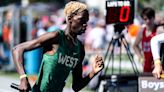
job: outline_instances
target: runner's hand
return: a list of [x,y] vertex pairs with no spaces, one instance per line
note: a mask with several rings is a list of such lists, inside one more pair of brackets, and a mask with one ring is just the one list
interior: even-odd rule
[[96,74],[104,68],[104,63],[103,58],[97,55],[95,59],[92,63],[93,72]]
[[152,72],[152,73],[154,77],[159,79],[161,74],[162,74],[162,65],[160,64],[155,64],[154,67],[153,71]]
[[20,85],[19,86],[20,92],[30,92],[28,91],[32,89],[31,88],[28,80],[25,76],[25,78],[22,78],[20,81]]

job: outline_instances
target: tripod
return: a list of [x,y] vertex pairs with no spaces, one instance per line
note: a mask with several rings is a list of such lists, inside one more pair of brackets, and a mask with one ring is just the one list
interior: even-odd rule
[[[108,46],[107,51],[105,54],[104,61],[106,60],[109,52],[110,47],[111,48],[111,52],[109,58],[109,60],[106,65],[104,69],[101,74],[101,77],[105,78],[109,78],[106,76],[108,68],[110,61],[112,61],[112,66],[111,70],[112,72],[110,77],[110,81],[106,81],[108,82],[104,85],[104,91],[102,92],[123,92],[120,88],[118,84],[119,84],[120,80],[117,78],[122,78],[120,77],[112,74],[115,74],[113,73],[114,69],[114,48],[116,45],[117,44],[118,44],[120,49],[119,54],[119,75],[122,75],[121,69],[122,53],[122,43],[123,45],[124,46],[128,56],[128,60],[129,59],[132,66],[133,70],[135,74],[139,74],[137,67],[133,59],[133,56],[131,52],[130,51],[129,45],[125,38],[123,33],[122,32],[123,29],[125,28],[124,25],[120,25],[116,24],[115,26],[114,24],[115,33],[110,42]],[[111,87],[111,89],[108,88]],[[101,81],[101,78],[100,79]],[[113,91],[110,91],[111,90]]]
[[121,74],[121,68],[122,54],[122,43],[123,45],[124,46],[128,56],[128,60],[129,59],[133,69],[134,73],[137,74],[139,73],[137,69],[137,67],[133,59],[133,56],[130,50],[129,45],[126,39],[125,38],[123,33],[122,32],[123,29],[125,29],[125,26],[120,24],[116,24],[115,26],[114,24],[114,32],[115,32],[114,36],[113,36],[111,41],[110,42],[108,46],[107,51],[105,55],[104,60],[106,60],[109,52],[110,47],[111,48],[111,52],[109,58],[109,62],[107,62],[107,65],[104,70],[104,74],[106,74],[109,64],[110,60],[112,61],[112,76],[113,74],[113,68],[114,60],[113,62],[114,56],[114,48],[118,42],[119,47],[120,47],[119,62],[119,74]]
[[119,46],[120,48],[119,63],[119,74],[121,74],[121,68],[122,54],[122,49],[121,42],[122,42],[126,50],[128,56],[128,60],[129,59],[132,66],[133,70],[135,74],[139,73],[137,69],[137,67],[133,59],[133,56],[131,52],[130,51],[129,45],[125,38],[124,39],[124,35],[122,34],[120,34],[116,33],[112,38],[111,42],[109,44],[107,51],[105,55],[104,60],[106,60],[109,52],[110,47],[112,46],[111,52],[109,58],[109,62],[107,62],[107,66],[105,68],[104,74],[106,74],[110,61],[111,59],[112,63],[112,75],[114,70],[113,66],[114,62],[113,60],[114,58],[114,48],[117,42],[119,43],[117,44],[121,46]]

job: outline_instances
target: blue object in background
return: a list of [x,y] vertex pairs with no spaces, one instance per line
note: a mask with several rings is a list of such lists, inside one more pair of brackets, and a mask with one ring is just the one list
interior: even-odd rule
[[32,74],[30,75],[36,74],[40,71],[39,70],[41,62],[43,50],[42,48],[39,48],[34,50],[26,52],[25,53],[25,69],[27,74]]

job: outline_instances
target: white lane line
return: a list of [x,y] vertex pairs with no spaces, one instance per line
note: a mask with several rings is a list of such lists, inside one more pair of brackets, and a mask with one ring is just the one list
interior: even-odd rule
[[0,89],[0,92],[13,92],[11,91],[3,89]]

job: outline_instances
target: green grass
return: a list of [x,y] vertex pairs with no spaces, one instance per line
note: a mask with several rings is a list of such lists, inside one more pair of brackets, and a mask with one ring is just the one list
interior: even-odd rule
[[[133,69],[121,69],[121,74],[135,74]],[[108,68],[106,72],[107,76],[109,74],[112,74],[112,68]],[[117,68],[113,68],[113,73],[115,74],[119,74],[119,69]]]
[[0,75],[2,76],[6,76],[16,78],[20,77],[19,76],[17,72],[8,72],[0,71]]
[[[121,57],[122,60],[129,61],[130,60],[127,54],[122,54]],[[118,60],[119,62],[120,58],[120,56],[121,55],[118,54],[114,55],[113,61],[114,60]],[[109,54],[106,59],[107,61],[109,58],[110,54]],[[130,58],[132,58],[131,55]]]

